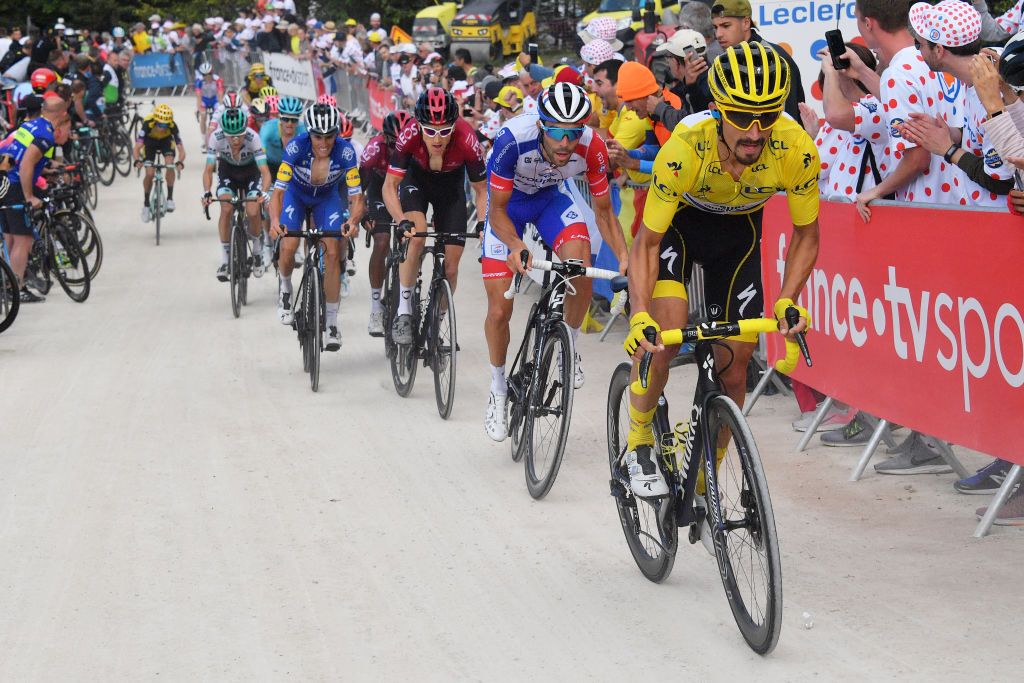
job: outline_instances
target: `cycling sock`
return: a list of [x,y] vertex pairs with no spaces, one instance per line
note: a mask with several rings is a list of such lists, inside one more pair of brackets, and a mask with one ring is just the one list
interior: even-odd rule
[[286,293],[291,294],[293,290],[292,284],[290,276],[286,276],[282,274],[279,275],[280,288],[282,292]]
[[168,184],[167,189],[167,198],[169,199],[173,199],[173,192],[174,188],[173,184]]
[[411,303],[412,287],[400,286],[400,294],[398,314],[401,315],[411,314]]
[[150,208],[150,199],[149,192],[145,192],[144,197],[144,206],[148,208],[149,206]]
[[581,328],[570,328],[571,334],[572,339],[574,343],[574,346],[577,340],[581,330]]
[[230,243],[222,242],[221,245],[221,253],[222,265],[227,265],[228,263],[230,252]]
[[653,446],[655,442],[653,429],[651,423],[656,410],[656,406],[647,411],[641,411],[634,407],[631,401],[629,408],[629,430],[627,436],[627,451],[634,450],[637,446],[644,445]]
[[251,249],[254,256],[260,255],[260,237],[258,236],[254,237],[250,236]]
[[[704,495],[706,491],[705,475],[703,466],[698,473],[698,478],[695,487],[696,494]],[[721,463],[727,451],[727,447],[716,447],[716,473],[718,467]]]
[[340,302],[325,302],[326,326],[329,327],[338,327],[338,316]]
[[382,293],[382,288],[373,288],[371,291],[371,313],[376,313],[382,311],[381,297]]
[[505,374],[505,366],[496,366],[490,365],[492,378],[491,381],[491,392],[497,395],[507,395],[507,384]]

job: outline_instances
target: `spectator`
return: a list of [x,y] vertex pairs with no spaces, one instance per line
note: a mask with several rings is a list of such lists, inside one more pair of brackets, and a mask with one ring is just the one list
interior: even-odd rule
[[466,73],[469,80],[474,81],[478,73],[478,69],[473,64],[472,56],[469,50],[465,48],[460,48],[454,51],[453,60],[454,65],[463,69]]
[[958,120],[950,121],[948,126],[941,121],[921,114],[911,114],[911,120],[904,125],[903,137],[956,164],[969,180],[953,190],[961,205],[1000,206],[1012,187],[1014,170],[1011,165],[1004,163],[995,149],[984,138],[982,123],[988,116],[973,86],[972,64],[977,60],[992,60],[991,56],[980,56],[981,19],[977,11],[971,6],[958,0],[944,0],[934,7],[925,3],[917,3],[910,10],[911,27],[918,36],[919,50],[927,65],[936,72],[952,75],[965,85],[964,106]]
[[29,75],[29,66],[31,62],[31,54],[32,46],[30,42],[30,38],[26,36],[21,39],[20,44],[12,47],[19,47],[19,53],[9,52],[5,59],[0,65],[0,75],[18,82],[22,82],[28,79]]
[[0,26],[0,57],[7,54],[11,46],[15,42],[8,34],[8,30],[4,27]]
[[704,38],[707,49],[706,60],[710,65],[723,50],[717,40],[710,5],[700,2],[688,2],[681,7],[677,18],[680,28],[694,30]]
[[370,28],[367,32],[367,36],[372,35],[377,35],[382,43],[388,39],[388,32],[381,26],[381,14],[374,12],[370,17]]
[[531,114],[537,112],[537,99],[541,93],[543,80],[553,75],[553,71],[549,68],[538,65],[531,64],[519,72],[520,88],[524,93],[525,97],[522,103],[524,113]]
[[[786,103],[785,111],[796,120],[800,121],[799,103],[805,100],[799,68],[789,53],[781,47],[767,41],[759,35],[752,19],[752,10],[748,0],[716,0],[712,8],[712,13],[717,42],[723,50],[743,42],[759,42],[772,46],[790,65],[791,79],[790,93]],[[898,0],[895,4],[899,5],[902,0]]]
[[257,33],[256,38],[256,44],[259,50],[266,52],[277,53],[284,52],[285,43],[284,38],[276,28],[276,23],[274,18],[270,15],[263,16],[262,30]]
[[[682,115],[706,110],[711,100],[706,84],[706,73],[709,67],[706,41],[699,32],[689,29],[680,29],[667,41],[658,47],[656,53],[666,55],[671,81],[667,85],[669,91],[687,105],[680,108]],[[668,114],[663,106],[651,111],[651,118],[656,121],[660,121]],[[664,125],[673,129],[674,123],[666,120]]]
[[144,54],[152,50],[152,41],[142,22],[137,22],[134,26],[131,36],[132,43],[136,54]]

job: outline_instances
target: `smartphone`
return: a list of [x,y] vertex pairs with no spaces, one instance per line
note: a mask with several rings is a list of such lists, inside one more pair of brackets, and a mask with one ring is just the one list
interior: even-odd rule
[[844,70],[850,68],[850,61],[840,57],[846,52],[847,48],[840,29],[826,31],[825,37],[834,68],[837,70]]
[[529,55],[532,64],[537,64],[539,59],[538,54],[538,45],[535,43],[531,43],[527,45],[527,54]]

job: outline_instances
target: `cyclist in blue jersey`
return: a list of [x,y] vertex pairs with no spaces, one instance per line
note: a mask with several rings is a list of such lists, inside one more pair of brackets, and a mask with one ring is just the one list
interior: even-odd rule
[[[351,144],[339,136],[340,114],[336,108],[323,104],[310,106],[305,115],[306,133],[295,137],[285,148],[271,200],[271,237],[280,238],[287,232],[301,230],[308,210],[315,228],[325,235],[324,294],[327,332],[325,350],[337,351],[342,344],[337,320],[340,298],[340,237],[356,236],[364,208],[357,158]],[[279,263],[280,275],[279,319],[284,324],[291,324],[293,317],[291,308],[292,288],[291,275],[294,268],[294,257],[300,241],[295,237],[284,237],[281,243]],[[351,215],[346,223],[337,187],[342,182],[347,183]]]
[[66,143],[70,133],[70,122],[65,101],[56,95],[48,95],[43,101],[42,116],[25,122],[5,141],[0,153],[10,157],[12,165],[7,175],[10,186],[6,195],[0,202],[0,220],[10,256],[10,265],[22,286],[21,301],[30,303],[45,300],[24,289],[24,276],[29,253],[34,239],[28,208],[41,208],[42,202],[35,194],[35,188],[45,166],[52,160],[55,147]]

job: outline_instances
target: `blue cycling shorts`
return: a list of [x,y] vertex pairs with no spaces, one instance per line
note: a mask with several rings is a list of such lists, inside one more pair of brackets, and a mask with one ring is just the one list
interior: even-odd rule
[[315,198],[289,185],[283,196],[280,224],[290,231],[298,231],[302,229],[307,209],[312,209],[313,224],[322,232],[329,235],[340,235],[347,214],[337,193],[331,192],[326,192]]

